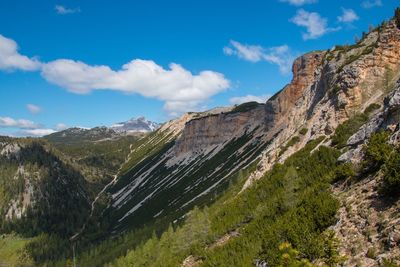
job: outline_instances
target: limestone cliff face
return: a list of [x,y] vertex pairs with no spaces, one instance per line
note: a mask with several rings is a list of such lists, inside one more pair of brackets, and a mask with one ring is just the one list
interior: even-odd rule
[[294,61],[293,68],[293,81],[288,85],[279,93],[265,104],[245,112],[223,112],[219,113],[192,119],[187,121],[182,131],[181,137],[178,139],[175,151],[177,154],[195,150],[202,150],[210,146],[221,144],[227,141],[241,136],[245,133],[257,128],[258,135],[271,136],[286,127],[289,122],[297,118],[289,118],[288,116],[295,107],[303,104],[297,102],[304,97],[305,91],[315,82],[318,77],[318,69],[320,68],[325,52],[314,52],[303,55]]
[[261,106],[246,112],[223,113],[212,115],[197,119],[194,119],[186,123],[181,136],[177,141],[175,152],[179,154],[194,150],[197,151],[203,150],[210,146],[218,145],[234,138],[240,137],[247,131],[251,131],[258,127],[265,127],[264,119],[266,116],[266,112],[263,106]]

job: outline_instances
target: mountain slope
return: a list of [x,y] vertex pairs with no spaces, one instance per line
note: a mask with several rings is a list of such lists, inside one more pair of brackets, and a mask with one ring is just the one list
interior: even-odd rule
[[[239,171],[257,160],[261,160],[257,170],[243,187],[246,188],[267,171],[277,162],[283,161],[310,141],[321,136],[332,136],[337,126],[355,114],[362,112],[372,103],[382,101],[384,95],[392,89],[395,81],[399,75],[400,53],[400,34],[393,20],[376,29],[355,45],[343,47],[338,46],[328,51],[317,51],[306,54],[296,59],[293,65],[293,81],[263,105],[245,104],[228,111],[194,115],[188,114],[178,120],[160,128],[141,147],[142,152],[134,151],[130,156],[136,160],[128,161],[117,181],[108,191],[112,196],[112,203],[106,214],[112,218],[112,232],[142,225],[159,217],[168,216],[171,221],[178,219],[196,205],[203,205],[212,202],[214,196],[225,189],[234,175]],[[178,123],[182,125],[184,120],[184,127],[177,127]],[[152,150],[155,143],[158,150]],[[167,127],[175,127],[173,132]]]
[[87,182],[81,174],[71,166],[65,163],[44,143],[35,140],[1,137],[0,142],[0,179],[1,183],[0,188],[1,195],[0,209],[1,232],[14,231],[29,236],[45,233],[52,233],[62,236],[67,236],[77,229],[84,221],[88,214],[89,204],[91,194],[88,188]]

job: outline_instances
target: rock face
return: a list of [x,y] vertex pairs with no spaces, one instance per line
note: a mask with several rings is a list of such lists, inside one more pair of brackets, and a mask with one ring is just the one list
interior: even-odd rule
[[400,118],[400,80],[398,80],[394,89],[384,100],[384,106],[382,110],[377,113],[353,135],[348,139],[347,144],[350,148],[347,152],[340,156],[339,161],[346,162],[359,163],[362,157],[362,147],[366,142],[372,134],[380,130],[383,130],[391,132],[390,141],[393,144],[398,144],[400,140],[400,124],[399,126]]
[[[113,197],[111,212],[116,218],[119,225],[114,230],[122,229],[136,218],[143,218],[147,216],[147,220],[172,213],[174,218],[178,218],[194,205],[200,203],[204,204],[226,186],[235,174],[258,161],[256,169],[248,178],[244,186],[243,190],[257,180],[277,162],[282,162],[289,156],[300,149],[308,142],[321,136],[330,137],[334,132],[337,126],[358,112],[363,112],[371,103],[382,103],[384,98],[394,87],[399,77],[400,57],[400,33],[393,20],[389,22],[368,34],[363,40],[353,46],[338,46],[327,51],[316,51],[303,55],[294,61],[292,81],[264,104],[243,109],[243,107],[224,110],[219,109],[203,113],[189,113],[176,120],[166,123],[149,138],[148,144],[159,149],[145,149],[146,143],[132,154],[133,159],[138,151],[149,151],[150,156],[144,159],[130,161],[116,184],[109,190]],[[392,95],[390,101],[396,103],[397,95]],[[298,142],[288,143],[296,135]],[[167,203],[167,208],[163,208],[162,202]]]

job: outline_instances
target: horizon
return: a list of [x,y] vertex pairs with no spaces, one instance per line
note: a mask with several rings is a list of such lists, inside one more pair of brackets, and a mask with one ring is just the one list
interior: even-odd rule
[[218,3],[207,1],[197,4],[177,0],[167,3],[155,0],[144,3],[127,3],[111,4],[106,1],[90,1],[83,3],[76,1],[46,1],[39,3],[5,0],[0,5],[0,75],[2,82],[0,93],[0,135],[17,136],[40,136],[71,127],[91,128],[99,126],[108,126],[142,116],[151,121],[163,123],[186,112],[201,111],[252,101],[263,102],[290,82],[292,61],[297,57],[312,50],[326,50],[338,45],[354,43],[355,35],[361,37],[363,31],[368,32],[368,28],[391,18],[398,2],[374,0],[356,1],[291,0],[255,1],[250,5],[222,1]]

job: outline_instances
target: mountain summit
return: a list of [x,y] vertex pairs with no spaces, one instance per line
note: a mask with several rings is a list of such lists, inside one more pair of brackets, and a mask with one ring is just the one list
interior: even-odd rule
[[150,121],[145,118],[146,117],[140,116],[142,117],[132,118],[129,120],[124,122],[120,122],[112,125],[110,128],[118,132],[151,132],[157,129],[161,126],[161,124]]

